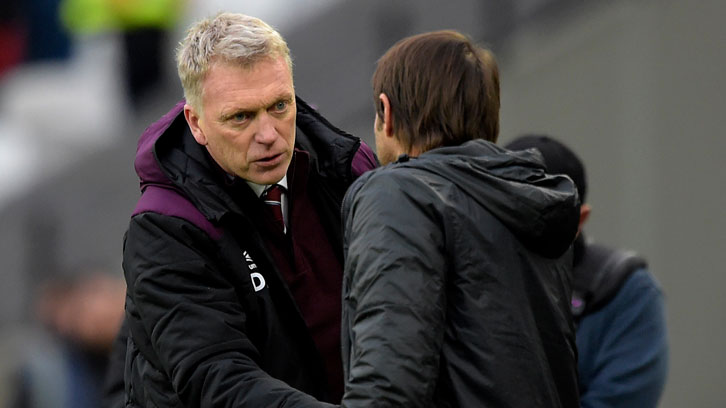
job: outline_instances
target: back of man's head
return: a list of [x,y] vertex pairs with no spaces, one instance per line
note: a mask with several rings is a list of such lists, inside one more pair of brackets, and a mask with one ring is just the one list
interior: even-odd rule
[[214,17],[201,20],[192,25],[188,30],[186,36],[179,45],[177,51],[177,67],[187,103],[201,110],[202,83],[212,63],[217,62],[226,62],[237,63],[243,66],[248,67],[265,58],[284,57],[292,73],[292,63],[288,46],[282,36],[265,22],[257,18],[237,13],[220,13]]
[[405,38],[389,49],[379,61],[372,80],[377,114],[382,118],[383,110],[379,102],[379,94],[384,93],[390,101],[394,132],[405,151],[415,150],[423,152],[436,147],[458,145],[471,139],[480,138],[495,142],[499,131],[499,80],[497,63],[491,52],[476,45],[467,36],[455,31],[436,31]]
[[535,148],[539,150],[543,157],[547,168],[547,172],[551,174],[564,174],[570,177],[574,182],[576,186],[580,199],[584,204],[587,191],[587,183],[585,169],[581,161],[578,157],[572,150],[562,143],[546,135],[525,135],[517,138],[505,145],[504,147],[511,150],[521,150]]

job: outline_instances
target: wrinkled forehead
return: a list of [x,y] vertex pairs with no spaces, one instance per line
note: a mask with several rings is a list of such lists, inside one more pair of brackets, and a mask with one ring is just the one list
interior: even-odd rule
[[283,57],[275,59],[265,59],[251,65],[246,66],[233,62],[219,61],[211,67],[204,82],[202,100],[205,106],[225,111],[234,110],[255,111],[268,108],[278,102],[294,103],[295,94],[292,76]]

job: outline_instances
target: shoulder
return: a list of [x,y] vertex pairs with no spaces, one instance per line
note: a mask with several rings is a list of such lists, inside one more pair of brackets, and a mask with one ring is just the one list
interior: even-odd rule
[[623,283],[610,301],[600,309],[591,314],[584,316],[581,323],[583,330],[594,325],[598,327],[609,326],[612,330],[616,327],[644,327],[656,324],[663,318],[663,296],[660,286],[650,272],[645,268],[639,268],[630,275]]
[[132,217],[124,239],[123,250],[123,267],[129,293],[136,293],[149,285],[174,285],[180,278],[192,280],[211,279],[202,275],[209,272],[210,268],[220,256],[220,242],[210,239],[209,235],[187,220],[178,217],[152,212],[145,212]]
[[195,207],[191,201],[180,192],[175,189],[164,186],[148,185],[144,190],[133,212],[132,217],[136,219],[138,215],[152,213],[180,219],[192,224],[214,239],[218,239],[222,234],[222,229],[213,224]]
[[131,219],[124,237],[123,246],[123,265],[128,285],[151,272],[163,270],[165,265],[193,264],[214,256],[219,253],[222,233],[220,229],[215,227],[205,219],[200,220],[191,210],[195,208],[189,202],[190,207],[178,206],[170,209],[160,208],[149,208],[135,214]]
[[132,217],[125,235],[123,252],[125,260],[129,265],[143,263],[161,264],[168,262],[175,262],[183,257],[187,258],[197,256],[202,253],[215,253],[218,246],[216,240],[211,239],[207,233],[186,219],[174,216],[152,212],[145,212]]
[[662,291],[659,285],[651,273],[644,267],[636,270],[627,277],[622,284],[613,298],[605,308],[619,315],[621,319],[630,314],[637,315],[645,313],[658,313],[662,306],[663,300]]
[[636,303],[640,300],[652,300],[661,299],[663,295],[661,286],[647,268],[643,267],[633,272],[623,283],[616,296],[624,305]]
[[385,201],[398,200],[410,194],[415,190],[417,186],[425,186],[416,170],[409,168],[403,168],[394,163],[389,165],[372,170],[367,172],[358,178],[351,186],[348,193],[351,201],[355,201],[363,199],[367,197]]
[[354,215],[369,220],[375,215],[375,219],[381,222],[395,221],[396,225],[400,227],[404,219],[411,220],[418,220],[422,216],[430,218],[435,216],[440,210],[441,200],[437,192],[425,178],[425,174],[418,169],[391,164],[365,173],[351,185],[343,201],[343,219],[350,221],[350,217]]
[[387,187],[395,187],[405,185],[427,185],[427,179],[431,174],[407,162],[405,163],[394,163],[374,169],[362,175],[360,179],[361,184],[364,184],[366,188]]

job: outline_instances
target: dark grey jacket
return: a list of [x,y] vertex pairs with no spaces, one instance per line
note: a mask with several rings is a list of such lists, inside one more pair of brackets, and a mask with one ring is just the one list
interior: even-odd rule
[[578,407],[575,336],[570,311],[571,244],[575,236],[579,215],[578,200],[573,182],[565,176],[546,176],[540,155],[532,151],[510,152],[480,139],[459,146],[434,149],[415,159],[405,160],[368,173],[352,185],[344,201],[346,259],[343,294],[343,358],[346,381],[344,407]]

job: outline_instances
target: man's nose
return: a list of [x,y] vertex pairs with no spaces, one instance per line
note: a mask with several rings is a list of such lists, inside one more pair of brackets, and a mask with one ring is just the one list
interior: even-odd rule
[[266,112],[261,114],[257,118],[258,122],[255,137],[255,141],[261,144],[270,144],[274,142],[277,137],[277,131],[275,127],[275,122],[273,117]]

